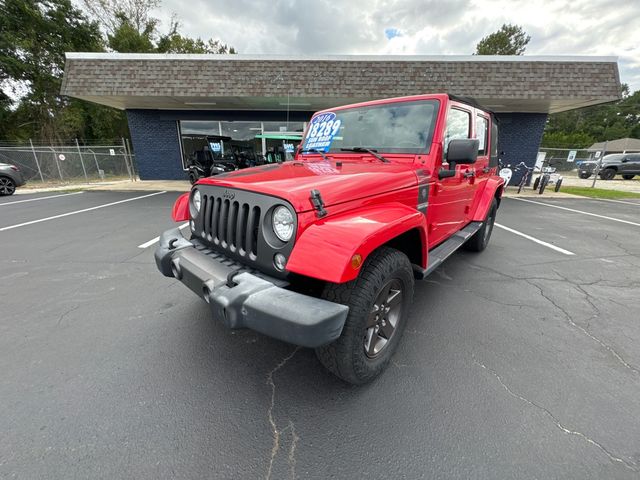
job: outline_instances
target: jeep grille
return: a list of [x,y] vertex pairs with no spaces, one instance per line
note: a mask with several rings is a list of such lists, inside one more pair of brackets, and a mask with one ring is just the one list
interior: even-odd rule
[[261,216],[261,210],[259,206],[253,206],[248,203],[203,193],[201,210],[203,214],[203,230],[207,241],[226,249],[243,257],[248,255],[253,261],[257,257],[258,251],[258,232]]

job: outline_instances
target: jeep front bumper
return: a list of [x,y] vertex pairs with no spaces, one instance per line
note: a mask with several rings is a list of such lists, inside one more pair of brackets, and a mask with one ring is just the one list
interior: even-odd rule
[[175,228],[163,233],[155,253],[157,267],[164,276],[177,278],[209,304],[214,318],[219,319],[229,328],[247,328],[286,342],[306,347],[317,347],[331,342],[339,337],[348,313],[348,307],[285,289],[271,282],[241,269],[233,267],[197,249],[193,243],[185,239],[179,229]]

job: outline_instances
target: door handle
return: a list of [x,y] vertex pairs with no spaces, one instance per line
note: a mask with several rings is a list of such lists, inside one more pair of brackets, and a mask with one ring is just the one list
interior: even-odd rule
[[475,171],[473,170],[469,170],[465,172],[464,171],[463,176],[465,178],[470,178],[475,177]]
[[486,174],[490,172],[491,168],[487,167],[485,167],[482,169],[482,173]]

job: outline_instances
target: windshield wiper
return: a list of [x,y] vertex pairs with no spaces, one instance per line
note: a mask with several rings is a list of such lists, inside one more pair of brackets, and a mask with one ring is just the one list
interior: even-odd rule
[[320,154],[324,161],[325,161],[329,162],[330,160],[323,151],[313,148],[305,150],[303,150],[301,152],[302,154],[309,153],[315,153]]
[[350,148],[343,148],[339,149],[342,151],[357,152],[364,152],[368,153],[384,163],[390,163],[390,161],[381,155],[377,154],[377,150],[369,148],[361,147],[352,147]]

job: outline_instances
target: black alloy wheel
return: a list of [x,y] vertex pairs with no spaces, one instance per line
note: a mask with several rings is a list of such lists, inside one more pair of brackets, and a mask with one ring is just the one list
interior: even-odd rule
[[15,183],[11,178],[5,177],[0,177],[0,195],[3,196],[12,195],[15,191],[16,187]]

